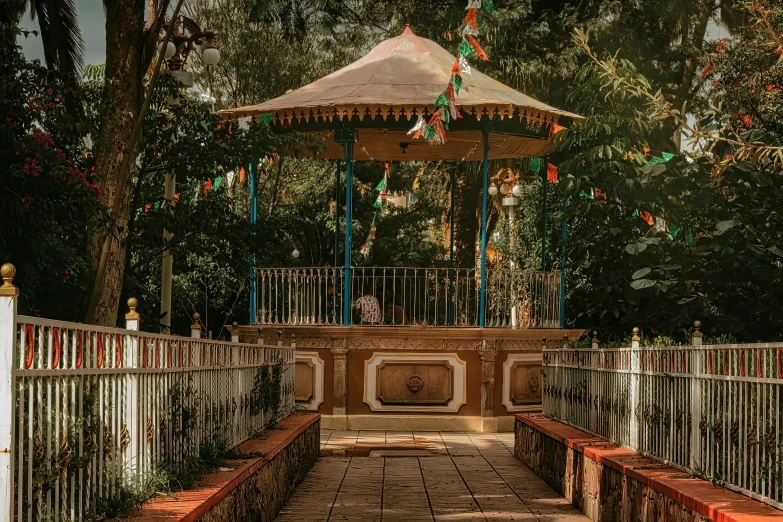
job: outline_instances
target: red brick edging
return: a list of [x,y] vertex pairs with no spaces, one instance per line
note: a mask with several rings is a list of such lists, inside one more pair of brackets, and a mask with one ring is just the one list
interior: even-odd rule
[[157,497],[145,504],[137,515],[133,516],[132,520],[139,522],[193,522],[206,513],[241,483],[271,461],[310,426],[319,421],[321,414],[308,414],[306,415],[292,415],[278,422],[274,428],[267,431],[265,439],[252,439],[240,445],[239,450],[244,453],[258,452],[262,457],[227,462],[227,466],[234,470],[226,472],[215,472],[203,478],[195,488],[165,497]]
[[762,521],[783,522],[783,512],[763,503],[700,479],[690,477],[683,472],[641,455],[631,450],[617,446],[600,437],[595,436],[578,429],[547,418],[540,414],[517,414],[515,419],[593,460],[643,484],[665,495],[688,508],[717,522],[757,522]]

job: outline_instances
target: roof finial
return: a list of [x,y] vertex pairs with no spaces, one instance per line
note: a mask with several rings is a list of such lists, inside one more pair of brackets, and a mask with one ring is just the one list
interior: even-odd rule
[[403,30],[402,36],[409,35],[414,35],[409,23],[406,23],[404,31]]

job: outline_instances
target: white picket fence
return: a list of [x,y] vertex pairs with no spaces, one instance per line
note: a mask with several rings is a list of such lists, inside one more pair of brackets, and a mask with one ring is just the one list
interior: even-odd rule
[[697,328],[692,345],[667,347],[640,347],[637,336],[630,347],[611,349],[545,349],[543,355],[544,388],[543,411],[548,416],[606,438],[670,465],[783,509],[783,442],[781,393],[783,389],[783,345],[770,343],[719,345],[701,345],[701,334]]
[[268,346],[201,339],[199,329],[189,338],[138,332],[138,317],[133,309],[127,316],[127,329],[105,328],[16,315],[16,289],[9,284],[0,288],[0,509],[0,522],[43,520],[91,520],[99,503],[117,499],[126,485],[164,466],[175,469],[207,448],[236,446],[294,410],[295,344]]

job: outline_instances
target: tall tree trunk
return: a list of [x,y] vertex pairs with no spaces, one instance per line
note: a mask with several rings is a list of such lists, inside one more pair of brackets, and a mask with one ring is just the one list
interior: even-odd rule
[[[130,195],[133,179],[129,174],[136,161],[122,162],[123,154],[135,156],[137,151],[126,149],[126,143],[131,135],[141,102],[142,94],[145,0],[114,0],[106,4],[106,80],[100,120],[100,136],[95,148],[96,171],[106,213],[114,216],[114,221],[97,227],[92,231],[88,246],[94,271],[105,274],[98,283],[99,291],[89,304],[85,319],[87,323],[111,326],[116,324],[120,297],[123,283],[127,229],[130,204]],[[111,235],[108,249],[103,248],[107,233]],[[118,192],[120,196],[118,208],[113,208]],[[129,171],[123,175],[120,171],[123,166]],[[98,270],[103,264],[104,270]]]

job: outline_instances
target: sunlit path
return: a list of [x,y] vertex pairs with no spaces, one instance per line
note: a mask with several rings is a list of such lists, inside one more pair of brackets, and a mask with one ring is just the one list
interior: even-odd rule
[[278,522],[327,521],[458,521],[472,520],[583,521],[588,520],[513,456],[513,433],[488,434],[439,433],[435,432],[331,431],[324,429],[321,433],[322,457],[278,516]]

